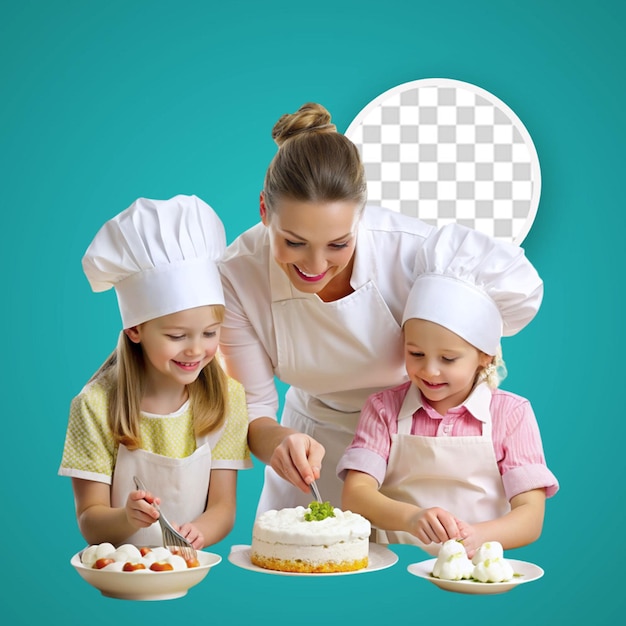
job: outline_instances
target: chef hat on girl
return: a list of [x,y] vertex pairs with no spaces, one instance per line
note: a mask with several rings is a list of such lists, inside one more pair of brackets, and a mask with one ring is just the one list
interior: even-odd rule
[[115,288],[124,329],[146,321],[183,310],[206,305],[225,304],[217,263],[225,251],[226,243],[224,226],[212,208],[196,196],[178,195],[168,200],[138,199],[128,208],[104,224],[93,239],[82,260],[83,269],[94,292]]
[[441,228],[427,239],[417,257],[417,277],[408,297],[403,317],[403,323],[412,318],[424,319],[445,327],[488,355],[496,355],[501,337],[515,335],[534,318],[540,306],[543,295],[543,282],[521,248],[511,243],[493,239],[485,234],[456,224],[451,224]]

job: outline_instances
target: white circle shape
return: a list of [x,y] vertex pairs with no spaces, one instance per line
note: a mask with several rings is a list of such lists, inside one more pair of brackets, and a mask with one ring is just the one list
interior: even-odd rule
[[541,189],[541,174],[538,156],[530,134],[513,110],[493,94],[470,83],[448,78],[428,78],[403,83],[381,94],[364,107],[350,124],[345,134],[359,149],[365,168],[368,185],[368,202],[417,217],[438,227],[454,221],[490,235],[519,245],[529,232],[537,212]]

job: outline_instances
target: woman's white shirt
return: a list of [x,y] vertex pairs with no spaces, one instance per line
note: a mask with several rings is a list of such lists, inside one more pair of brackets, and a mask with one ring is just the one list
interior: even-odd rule
[[[238,237],[228,248],[220,265],[226,301],[226,314],[221,333],[221,349],[229,374],[243,384],[246,392],[250,420],[265,416],[276,418],[279,405],[274,376],[289,384],[281,375],[272,308],[276,298],[271,276],[277,268],[271,254],[267,228],[259,223]],[[371,281],[376,287],[394,319],[400,325],[405,302],[415,277],[415,258],[424,241],[434,228],[417,219],[374,206],[367,206],[359,223],[351,285],[355,291]],[[291,286],[293,295],[298,298],[319,298],[312,294],[303,294]],[[372,332],[376,332],[376,320],[371,320]]]

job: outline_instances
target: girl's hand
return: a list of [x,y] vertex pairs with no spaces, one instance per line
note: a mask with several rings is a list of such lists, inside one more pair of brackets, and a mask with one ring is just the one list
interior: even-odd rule
[[152,505],[153,503],[160,504],[160,500],[154,497],[151,493],[140,490],[131,491],[127,499],[125,508],[127,520],[133,528],[139,529],[148,527],[158,519],[159,515],[158,511]]
[[415,536],[425,544],[436,543],[442,543],[450,539],[458,539],[462,538],[460,529],[456,519],[450,512],[438,507],[433,507],[426,509],[420,509],[410,520],[409,532]]
[[319,478],[322,460],[325,453],[324,446],[308,435],[300,433],[292,433],[284,438],[274,451],[270,459],[270,464],[277,474],[304,492],[308,492],[310,483]]
[[461,533],[460,537],[467,554],[468,558],[472,558],[477,550],[485,541],[482,537],[477,527],[457,519],[457,524]]
[[203,533],[199,529],[199,528],[192,523],[186,523],[179,527],[176,523],[172,523],[175,529],[185,538],[189,541],[196,550],[201,550],[205,545],[205,541]]

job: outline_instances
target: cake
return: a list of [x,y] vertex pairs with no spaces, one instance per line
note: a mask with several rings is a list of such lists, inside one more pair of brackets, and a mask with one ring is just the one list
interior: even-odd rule
[[333,507],[328,503],[312,502],[307,509],[302,506],[267,511],[258,516],[254,524],[251,551],[251,560],[253,564],[266,569],[288,572],[307,573],[328,573],[354,571],[368,567],[370,522],[360,515]]

